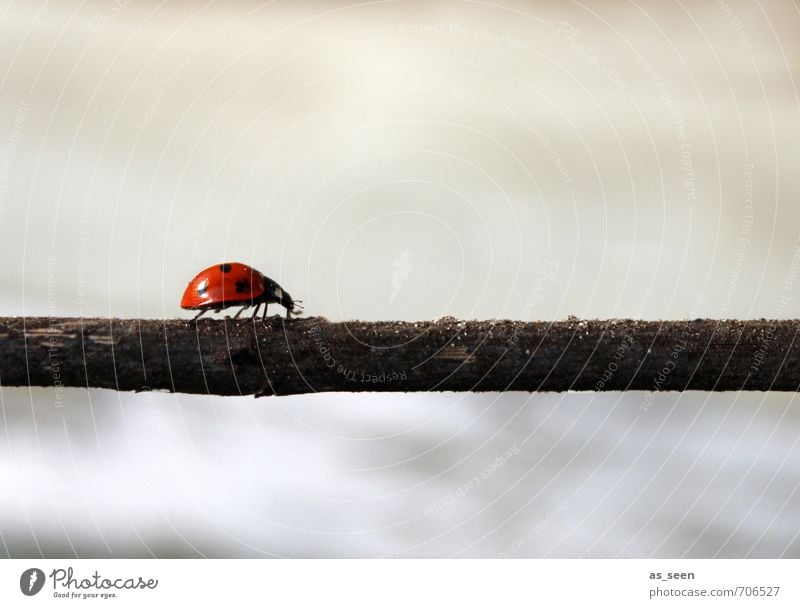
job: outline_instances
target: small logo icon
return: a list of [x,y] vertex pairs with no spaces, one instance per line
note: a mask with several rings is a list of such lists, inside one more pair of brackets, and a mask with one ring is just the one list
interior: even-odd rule
[[410,250],[406,247],[393,262],[393,270],[391,278],[391,286],[390,303],[393,303],[401,290],[404,282],[410,275],[413,268],[411,263],[412,257]]
[[23,572],[20,578],[20,588],[23,594],[27,596],[32,596],[37,594],[43,588],[45,581],[45,574],[41,569],[35,568],[30,568]]

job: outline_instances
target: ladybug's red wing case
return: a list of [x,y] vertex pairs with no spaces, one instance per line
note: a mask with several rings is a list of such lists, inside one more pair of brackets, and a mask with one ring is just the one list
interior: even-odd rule
[[232,318],[237,319],[246,308],[254,305],[253,318],[257,315],[259,308],[264,305],[262,320],[266,320],[269,303],[277,303],[286,308],[286,319],[303,312],[300,301],[296,301],[276,283],[248,265],[235,262],[229,262],[209,267],[197,274],[188,285],[181,300],[181,307],[185,309],[200,310],[193,320],[197,320],[204,314],[211,310],[218,311],[231,306],[241,306],[241,310]]
[[264,276],[258,271],[245,264],[232,262],[220,264],[206,268],[199,273],[191,280],[184,293],[181,302],[181,307],[185,309],[209,309],[224,308],[231,305],[242,305],[251,303],[262,295],[264,291]]

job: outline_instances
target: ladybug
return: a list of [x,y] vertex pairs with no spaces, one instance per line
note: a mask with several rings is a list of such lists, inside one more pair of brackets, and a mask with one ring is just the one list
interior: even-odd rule
[[302,312],[301,302],[295,300],[274,281],[265,276],[257,270],[245,264],[234,262],[230,262],[208,267],[197,274],[190,282],[185,290],[180,304],[182,308],[201,311],[191,320],[196,320],[210,310],[218,311],[233,306],[243,306],[233,318],[237,318],[247,307],[254,306],[253,319],[257,315],[259,307],[263,304],[264,310],[262,319],[266,319],[268,303],[277,303],[286,308],[286,318],[290,319],[292,314],[298,315]]

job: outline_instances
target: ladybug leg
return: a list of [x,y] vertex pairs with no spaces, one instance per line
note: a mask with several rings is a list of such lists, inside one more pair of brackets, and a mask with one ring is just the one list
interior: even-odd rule
[[264,305],[264,309],[262,318],[262,322],[265,322],[267,315],[268,305],[266,302]]
[[255,307],[251,318],[254,319],[256,318],[258,311],[261,305],[261,303],[257,303]]
[[302,300],[295,300],[291,302],[291,306],[286,307],[286,319],[288,320],[292,318],[292,316],[298,316],[303,313]]
[[202,315],[206,313],[210,309],[202,309],[192,320],[191,318],[190,323],[195,321],[199,319]]
[[233,318],[233,319],[237,319],[245,309],[249,307],[249,305],[245,305],[239,310]]

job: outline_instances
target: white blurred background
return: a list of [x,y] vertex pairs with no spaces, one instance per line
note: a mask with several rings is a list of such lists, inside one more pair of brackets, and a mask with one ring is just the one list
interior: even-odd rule
[[[796,152],[800,134],[800,8],[796,1],[623,2],[371,2],[359,3],[88,1],[1,1],[0,10],[0,233],[6,260],[0,279],[0,315],[188,317],[177,305],[186,282],[201,268],[227,259],[251,263],[305,301],[307,313],[340,319],[514,318],[552,320],[568,316],[796,318],[800,307],[800,158]],[[320,395],[263,399],[68,390],[62,408],[51,390],[1,387],[0,557],[511,556],[800,557],[800,407],[793,394],[448,394]]]

